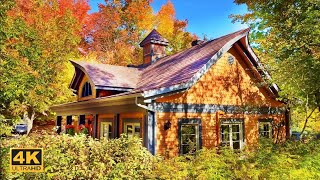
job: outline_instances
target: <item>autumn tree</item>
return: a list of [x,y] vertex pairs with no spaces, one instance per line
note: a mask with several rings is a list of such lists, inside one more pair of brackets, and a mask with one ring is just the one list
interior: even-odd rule
[[186,31],[187,21],[183,21],[176,19],[175,12],[173,4],[169,1],[164,5],[162,7],[158,13],[154,14],[150,4],[152,0],[133,0],[117,1],[114,0],[110,1],[106,1],[105,5],[99,4],[99,12],[90,15],[90,19],[86,27],[86,38],[81,47],[91,54],[96,54],[98,61],[103,63],[120,65],[135,64],[142,64],[142,50],[139,46],[139,44],[152,29],[156,28],[163,36],[169,40],[171,53],[175,52],[190,46],[190,44],[194,36]]
[[1,43],[0,50],[1,54],[0,59],[0,72],[1,76],[0,83],[0,113],[7,118],[21,117],[28,123],[28,134],[31,129],[33,121],[38,115],[46,114],[50,105],[67,101],[70,97],[71,93],[68,89],[68,84],[72,75],[69,73],[72,72],[68,68],[69,59],[77,56],[78,52],[77,48],[81,38],[81,24],[89,8],[87,1],[49,0],[18,0],[12,3],[1,1],[0,39]]
[[273,80],[280,86],[280,94],[282,99],[288,102],[289,105],[299,114],[303,113],[305,118],[302,133],[306,127],[309,118],[313,117],[319,120],[320,100],[320,8],[320,0],[276,0],[267,1],[255,0],[236,0],[235,2],[239,4],[246,4],[248,8],[248,13],[243,15],[231,15],[235,20],[239,20],[250,25],[252,29],[251,38],[252,42],[256,45],[256,50],[263,62],[269,66],[265,66],[273,76]]
[[169,49],[172,50],[168,53],[175,53],[184,49],[191,47],[191,42],[196,39],[197,39],[196,35],[192,35],[191,33],[187,32],[186,28],[188,24],[188,20],[180,20],[176,18],[176,14],[174,6],[172,2],[171,1],[167,1],[167,3],[163,5],[157,14],[156,17],[157,20],[155,26],[157,29],[163,36],[169,40]]

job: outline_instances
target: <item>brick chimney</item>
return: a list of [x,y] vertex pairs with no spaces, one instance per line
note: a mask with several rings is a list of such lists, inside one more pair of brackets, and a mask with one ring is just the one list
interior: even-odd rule
[[149,64],[156,62],[156,60],[162,57],[166,56],[166,54],[165,47],[168,46],[168,41],[160,35],[161,34],[154,29],[153,29],[145,39],[140,43],[140,47],[144,48],[143,49],[143,63],[144,65]]

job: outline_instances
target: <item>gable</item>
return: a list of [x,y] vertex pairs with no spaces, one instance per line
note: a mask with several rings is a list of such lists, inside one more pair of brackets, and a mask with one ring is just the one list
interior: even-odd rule
[[[96,90],[94,86],[90,80],[86,75],[83,75],[82,79],[81,79],[77,90],[78,100],[79,101],[87,100],[96,98]],[[86,83],[89,83],[91,87],[91,95],[86,96],[82,96],[84,88],[84,87]]]
[[[198,81],[185,92],[163,98],[157,99],[157,102],[170,102],[177,103],[200,104],[210,104],[233,105],[237,105],[242,106],[246,105],[255,106],[260,106],[277,107],[282,106],[282,103],[275,100],[273,96],[267,89],[267,88],[261,85],[261,77],[257,76],[253,69],[241,55],[236,47],[232,47],[229,51],[223,54],[219,60],[212,66],[209,69]],[[233,64],[231,62],[233,58]]]

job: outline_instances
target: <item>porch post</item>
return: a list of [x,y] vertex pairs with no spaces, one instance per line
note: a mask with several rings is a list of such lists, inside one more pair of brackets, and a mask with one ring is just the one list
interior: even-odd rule
[[98,128],[97,130],[98,126],[98,121],[97,123],[98,119],[98,114],[94,114],[96,115],[93,115],[93,136],[94,138],[98,138],[97,135],[98,137],[98,132],[97,134]]
[[114,135],[115,137],[114,138],[118,137],[116,138],[120,137],[120,132],[119,134],[120,130],[119,129],[120,125],[119,127],[120,119],[120,114],[115,114],[115,118],[114,123],[115,124],[114,127],[114,132],[115,130]]
[[56,129],[57,127],[56,133],[59,134],[60,134],[61,130],[62,120],[62,116],[57,116],[56,123]]

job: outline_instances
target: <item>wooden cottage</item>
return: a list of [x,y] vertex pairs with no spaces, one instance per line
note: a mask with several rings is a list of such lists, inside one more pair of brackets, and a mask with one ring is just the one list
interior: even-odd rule
[[118,138],[123,132],[130,136],[139,136],[143,141],[144,146],[152,153],[173,156],[190,152],[203,147],[211,148],[223,145],[236,149],[257,144],[259,137],[285,139],[289,134],[289,117],[284,104],[276,100],[278,88],[275,84],[270,86],[263,80],[271,77],[264,69],[249,44],[248,39],[249,29],[245,29],[208,41],[194,41],[191,48],[166,57],[165,49],[169,42],[154,29],[140,44],[143,49],[143,64],[135,67],[131,65],[127,67],[77,61],[71,61],[75,68],[75,73],[70,88],[76,93],[78,101],[54,106],[51,108],[57,115],[56,125],[60,127],[59,132],[66,127],[78,129],[79,125],[87,125],[90,135],[96,138]]

